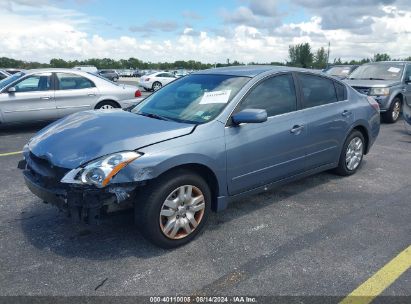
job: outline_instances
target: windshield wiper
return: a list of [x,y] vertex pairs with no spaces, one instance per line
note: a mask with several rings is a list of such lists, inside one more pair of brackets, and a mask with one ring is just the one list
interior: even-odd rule
[[157,114],[151,113],[140,112],[136,112],[136,114],[152,118],[166,121],[173,121],[173,120],[167,117],[162,116]]
[[385,80],[387,79],[378,78],[374,78],[370,77],[372,78],[366,78],[369,80]]

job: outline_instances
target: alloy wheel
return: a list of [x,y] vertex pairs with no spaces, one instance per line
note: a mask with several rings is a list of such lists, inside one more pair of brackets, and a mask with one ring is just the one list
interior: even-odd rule
[[203,194],[200,189],[192,185],[184,185],[172,191],[165,200],[161,208],[159,221],[161,230],[162,232],[167,238],[175,240],[184,238],[191,234],[198,226],[202,220],[205,212],[205,199]]
[[352,171],[356,169],[360,164],[363,156],[363,143],[362,139],[358,137],[354,137],[350,142],[348,146],[347,145],[346,158],[346,165],[348,170]]
[[398,100],[397,103],[396,101],[393,107],[392,113],[392,117],[393,121],[395,121],[399,118],[401,109],[401,104]]
[[114,109],[114,107],[113,106],[108,104],[105,104],[101,106],[100,109]]

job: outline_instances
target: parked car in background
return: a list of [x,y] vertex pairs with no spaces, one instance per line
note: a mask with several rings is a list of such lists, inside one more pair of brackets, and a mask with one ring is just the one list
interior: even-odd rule
[[97,74],[98,73],[98,69],[94,66],[89,65],[86,65],[82,66],[77,66],[73,67],[73,69],[82,71],[86,72],[93,73]]
[[203,71],[180,78],[147,98],[130,111],[91,111],[74,114],[45,128],[30,140],[24,149],[24,160],[18,164],[23,169],[26,184],[33,193],[43,200],[69,212],[74,219],[92,222],[104,212],[134,206],[135,220],[146,238],[161,247],[170,248],[180,246],[190,241],[204,228],[211,211],[225,210],[229,202],[244,196],[267,190],[293,180],[329,169],[335,169],[338,174],[345,176],[354,174],[360,167],[364,155],[368,153],[379,132],[380,120],[378,105],[373,98],[362,95],[338,80],[302,69],[266,66],[252,67],[241,66]]
[[325,74],[336,77],[336,78],[343,79],[347,78],[359,65],[335,65],[328,67],[324,72]]
[[163,72],[158,72],[151,74],[142,76],[140,79],[139,85],[146,91],[156,91],[160,89],[165,85],[175,80],[177,77],[171,73]]
[[10,76],[12,75],[10,74],[6,71],[2,69],[0,69],[0,80],[2,80]]
[[360,93],[371,96],[379,103],[382,116],[385,122],[394,123],[399,119],[403,103],[406,99],[411,100],[411,62],[401,61],[386,61],[384,62],[375,62],[362,65],[355,70],[345,81]]
[[80,111],[92,109],[100,109],[127,108],[140,102],[141,93],[136,87],[132,86],[122,85],[111,82],[100,76],[78,70],[68,69],[38,69],[17,73],[7,78],[0,82],[0,124],[9,123],[19,123],[46,120],[52,120]]
[[114,81],[118,81],[119,77],[119,76],[115,70],[101,70],[97,72],[99,73],[98,74],[103,77],[107,79],[116,82]]
[[183,77],[189,74],[190,73],[186,70],[184,69],[181,69],[174,71],[174,75],[178,78],[181,77]]
[[133,77],[137,77],[138,78],[144,75],[144,72],[139,70],[134,70],[133,73]]

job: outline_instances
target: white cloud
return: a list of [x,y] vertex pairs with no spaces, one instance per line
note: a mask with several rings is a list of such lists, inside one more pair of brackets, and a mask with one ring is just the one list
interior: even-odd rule
[[[396,59],[411,56],[411,43],[408,30],[411,18],[411,12],[398,9],[393,5],[384,7],[384,15],[371,17],[373,22],[370,26],[370,33],[366,35],[357,35],[346,29],[323,30],[321,16],[314,16],[306,22],[284,24],[270,29],[260,27],[258,23],[253,25],[236,22],[219,29],[225,32],[224,36],[192,27],[186,27],[170,38],[159,40],[155,38],[145,39],[130,33],[114,38],[105,38],[89,32],[89,24],[94,20],[76,11],[62,9],[49,5],[46,0],[38,7],[29,7],[23,3],[30,1],[21,0],[20,4],[7,2],[0,3],[0,55],[25,60],[47,62],[52,58],[75,59],[99,58],[106,57],[116,59],[134,57],[150,62],[164,61],[187,60],[193,59],[205,62],[225,62],[227,58],[244,62],[254,61],[259,62],[286,61],[288,54],[288,46],[295,43],[310,42],[314,50],[331,42],[331,58],[340,57],[344,60],[369,57],[378,52],[386,52]],[[239,16],[253,19],[256,15],[248,15],[249,11],[245,9]]]

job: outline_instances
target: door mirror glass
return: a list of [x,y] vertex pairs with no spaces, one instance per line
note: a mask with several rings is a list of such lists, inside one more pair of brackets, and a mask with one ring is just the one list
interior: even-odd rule
[[267,121],[267,114],[266,110],[262,109],[245,109],[237,113],[232,116],[232,120],[234,124],[238,125],[242,123],[261,123]]
[[6,91],[9,93],[15,93],[16,92],[16,88],[15,87],[11,87]]

